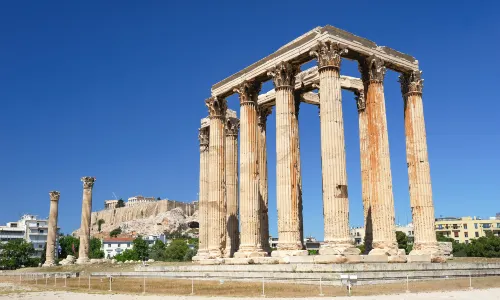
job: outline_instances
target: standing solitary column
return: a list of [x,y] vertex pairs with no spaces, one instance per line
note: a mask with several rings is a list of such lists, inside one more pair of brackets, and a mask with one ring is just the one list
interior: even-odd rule
[[87,176],[80,179],[83,183],[83,192],[82,211],[81,222],[80,235],[79,256],[76,263],[79,264],[84,264],[89,262],[90,234],[91,217],[92,203],[92,189],[96,178]]
[[401,88],[404,100],[404,110],[406,143],[407,161],[409,180],[409,187],[412,215],[414,227],[414,246],[411,254],[438,254],[438,246],[436,238],[434,221],[435,221],[430,172],[427,148],[426,134],[422,98],[423,81],[421,78],[421,71],[415,71],[400,76]]
[[342,54],[348,51],[337,43],[325,42],[319,42],[318,46],[310,53],[317,57],[320,86],[320,111],[321,145],[322,178],[323,194],[323,206],[325,241],[319,252],[323,255],[335,255],[358,254],[361,252],[352,243],[349,231],[349,209],[344,131],[342,105],[340,77],[339,72]]
[[49,192],[50,200],[50,208],[48,230],[46,246],[46,260],[43,266],[46,267],[55,266],[56,240],[57,232],[58,210],[58,203],[60,196],[60,192],[56,191]]
[[372,56],[360,60],[360,69],[366,93],[366,110],[368,129],[368,144],[370,156],[370,193],[371,211],[373,230],[373,250],[370,251],[369,255],[398,255],[398,245],[396,241],[395,230],[395,221],[394,202],[392,188],[392,179],[390,165],[389,146],[385,105],[383,82],[386,70],[383,61],[377,57]]
[[257,104],[258,94],[261,88],[261,83],[254,81],[246,81],[233,91],[238,92],[240,99],[240,133],[241,137],[240,144],[240,210],[241,242],[238,251],[234,257],[248,257],[265,256],[267,253],[262,249],[261,228],[261,215],[262,211],[259,199],[259,163],[258,148],[259,132],[258,127]]
[[200,156],[200,175],[198,203],[199,221],[199,245],[197,255],[192,260],[199,260],[208,257],[208,233],[209,229],[208,218],[208,193],[209,189],[208,185],[209,173],[209,127],[199,128]]
[[370,157],[368,143],[368,132],[366,112],[366,106],[364,90],[360,90],[356,92],[356,101],[358,112],[360,147],[361,182],[362,184],[362,199],[364,211],[364,223],[365,233],[364,242],[365,250],[364,254],[367,254],[372,248],[372,242],[373,238],[372,229],[372,222],[370,196],[370,180],[369,175],[370,169],[369,165],[370,161]]
[[209,186],[208,209],[208,223],[210,227],[208,233],[208,238],[209,258],[221,258],[225,249],[226,241],[226,177],[225,166],[226,162],[225,155],[225,124],[227,105],[226,99],[222,98],[211,97],[206,100],[206,104],[208,108],[210,121],[209,168]]
[[269,243],[269,228],[268,205],[268,181],[267,158],[267,142],[266,138],[267,116],[271,114],[272,110],[272,107],[260,107],[258,113],[259,139],[258,143],[260,184],[259,195],[261,210],[261,227],[262,249],[268,253],[272,252]]
[[225,255],[227,257],[232,257],[237,250],[239,245],[238,202],[238,142],[239,120],[235,118],[228,118],[226,121],[226,182],[227,190],[226,194],[227,208],[226,219],[227,235]]
[[273,256],[307,255],[308,252],[304,249],[302,237],[302,199],[300,166],[298,118],[299,99],[295,97],[294,93],[295,77],[299,70],[298,67],[287,62],[282,62],[267,74],[272,75],[276,93],[276,142],[277,164],[277,197],[278,219],[278,250],[272,253]]

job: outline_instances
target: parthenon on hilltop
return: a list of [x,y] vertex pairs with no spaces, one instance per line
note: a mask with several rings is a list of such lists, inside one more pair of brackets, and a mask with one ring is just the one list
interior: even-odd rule
[[[205,101],[209,114],[203,121],[199,131],[200,149],[200,180],[199,209],[200,227],[199,250],[195,260],[205,263],[270,263],[293,262],[334,263],[351,262],[440,262],[445,260],[439,248],[434,231],[434,215],[422,98],[423,82],[417,60],[413,57],[328,25],[312,30],[280,48],[275,52],[212,86],[211,97]],[[384,93],[384,79],[386,68],[399,72],[405,119],[406,149],[411,207],[414,226],[414,250],[408,255],[398,247],[395,234],[395,218]],[[318,255],[309,256],[303,245],[303,230],[300,149],[298,119],[300,102],[319,106],[320,112],[321,152],[324,229],[325,236]],[[349,236],[349,210],[341,88],[354,92],[358,111],[362,190],[366,236],[366,253],[360,253]],[[268,191],[266,138],[267,117],[272,111],[272,106],[276,107],[276,159],[278,226],[278,248],[272,252],[269,246]],[[358,61],[360,79],[340,75],[342,58]],[[239,94],[240,106],[239,121],[234,111],[228,110],[226,98],[235,93]],[[273,90],[260,94],[262,83],[270,79],[274,84]],[[301,71],[301,66],[312,60],[317,60],[317,67]],[[238,181],[238,130],[240,134],[240,169]]]

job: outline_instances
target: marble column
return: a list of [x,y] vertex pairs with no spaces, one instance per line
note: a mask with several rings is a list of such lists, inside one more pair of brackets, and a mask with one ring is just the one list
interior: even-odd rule
[[223,257],[226,246],[226,170],[225,165],[226,161],[225,156],[225,125],[227,106],[226,99],[222,98],[211,97],[206,100],[206,104],[208,108],[210,121],[209,162],[209,185],[208,208],[208,223],[210,226],[208,233],[208,240],[209,258],[219,258]]
[[370,168],[369,166],[370,162],[370,158],[368,144],[368,131],[366,111],[366,106],[364,90],[355,91],[358,114],[360,147],[361,182],[362,190],[362,200],[364,211],[364,223],[365,233],[364,242],[365,250],[364,254],[367,254],[372,248],[372,242],[373,238],[370,196],[370,180],[369,176]]
[[267,73],[273,78],[276,94],[276,136],[277,168],[277,197],[278,219],[278,250],[272,253],[273,256],[284,256],[307,255],[308,251],[304,250],[304,246],[302,236],[302,198],[300,166],[299,134],[298,121],[298,112],[300,101],[294,94],[295,76],[299,71],[299,67],[283,61]]
[[423,81],[420,70],[400,75],[401,88],[404,100],[404,111],[407,161],[409,180],[410,201],[414,228],[414,245],[411,254],[438,254],[439,251],[435,233],[435,218],[430,173],[430,169],[428,157],[426,133],[422,99]]
[[199,224],[199,242],[197,255],[192,260],[199,260],[208,257],[208,234],[209,230],[208,217],[208,198],[209,186],[208,182],[209,178],[209,127],[199,128],[200,156],[200,168],[199,189],[198,202]]
[[238,252],[234,256],[238,258],[264,256],[268,254],[262,249],[261,226],[261,208],[259,198],[259,168],[258,143],[259,137],[257,107],[257,100],[261,87],[261,83],[254,81],[245,81],[233,91],[239,93],[240,103],[240,204],[240,217],[241,241]]
[[341,55],[347,53],[347,49],[337,43],[325,42],[320,42],[310,53],[317,57],[320,87],[319,99],[320,105],[321,151],[324,228],[325,236],[324,242],[318,252],[323,255],[353,255],[361,253],[352,243],[349,230],[349,210],[345,144],[341,92],[340,77],[339,73],[341,62]]
[[83,192],[82,211],[81,220],[80,235],[79,256],[76,262],[78,264],[84,264],[89,262],[90,238],[91,213],[92,207],[92,189],[96,178],[87,176],[80,179],[83,183]]
[[260,184],[259,193],[259,199],[262,212],[261,213],[261,227],[262,249],[268,253],[271,253],[271,248],[269,242],[269,237],[268,194],[268,186],[267,151],[267,141],[266,137],[267,121],[267,116],[272,113],[272,107],[260,107],[258,113],[259,139],[258,143],[259,169]]
[[57,230],[58,212],[58,204],[60,196],[60,192],[56,191],[49,192],[50,200],[50,208],[49,217],[47,238],[46,247],[46,260],[42,267],[48,267],[56,265],[55,261],[56,247]]
[[395,230],[395,220],[394,201],[392,187],[392,178],[390,166],[389,144],[388,137],[385,103],[383,82],[386,70],[383,61],[377,57],[371,56],[360,60],[360,70],[362,79],[365,87],[366,99],[366,111],[368,130],[368,144],[370,156],[370,192],[371,212],[373,231],[373,236],[372,249],[369,254],[372,255],[398,255],[398,245],[396,241]]
[[235,118],[228,118],[226,121],[226,191],[226,201],[227,205],[226,220],[226,225],[227,231],[225,257],[233,257],[239,246],[239,235],[238,212],[238,142],[239,120]]

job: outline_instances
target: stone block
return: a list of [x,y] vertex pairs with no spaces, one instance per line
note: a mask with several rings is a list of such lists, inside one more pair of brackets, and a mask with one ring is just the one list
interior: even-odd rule
[[254,264],[254,262],[253,258],[228,258],[224,259],[224,264],[231,265],[243,265]]
[[276,257],[255,257],[254,259],[253,257],[254,264],[278,264],[280,263],[280,259]]
[[429,255],[408,255],[407,258],[407,262],[410,263],[430,263],[431,261],[431,256]]
[[339,255],[315,255],[313,256],[314,263],[319,264],[329,264],[344,263],[348,260],[347,259],[345,256]]
[[397,254],[400,255],[406,255],[406,253],[405,249],[398,249]]
[[201,259],[200,261],[199,259],[199,264],[204,265],[220,265],[224,263],[224,259]]
[[361,255],[347,255],[345,256],[346,260],[345,263],[351,264],[362,263],[363,263],[363,256]]
[[386,255],[382,255],[370,254],[368,255],[363,255],[363,262],[366,263],[387,263],[388,261],[388,256]]
[[308,251],[306,250],[276,250],[271,253],[271,257],[278,257],[297,256],[308,256]]
[[391,263],[405,263],[407,262],[407,258],[406,255],[396,255],[392,256],[388,256],[388,262]]
[[313,264],[314,262],[314,256],[285,256],[287,257],[283,257],[282,259],[285,264],[302,264],[300,263]]
[[431,255],[431,262],[434,263],[444,263],[450,258],[442,255]]

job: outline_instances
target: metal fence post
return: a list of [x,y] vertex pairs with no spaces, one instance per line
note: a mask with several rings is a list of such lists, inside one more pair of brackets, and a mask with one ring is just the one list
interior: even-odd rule
[[471,272],[469,272],[469,290],[472,290],[473,289],[472,285],[472,281]]
[[57,285],[57,274],[54,274],[54,287],[58,286]]
[[144,274],[143,281],[143,294],[147,293],[146,292],[146,277]]
[[110,276],[109,279],[109,290],[111,293],[112,289],[112,276]]
[[46,274],[45,277],[46,281],[45,282],[46,287],[48,284],[48,274]]
[[409,286],[409,276],[407,273],[406,280],[406,293],[410,293]]
[[19,282],[22,283],[22,274],[20,274],[19,277]]
[[262,281],[262,293],[261,297],[265,297],[265,279],[263,276]]
[[88,280],[88,288],[90,291],[91,287],[91,278],[89,273]]
[[319,296],[324,296],[322,288],[322,277],[320,277],[320,292]]
[[78,288],[80,288],[81,278],[80,274],[78,274]]
[[195,279],[191,278],[192,283],[191,286],[191,295],[194,295],[194,280]]
[[64,287],[67,287],[67,276],[64,276]]

